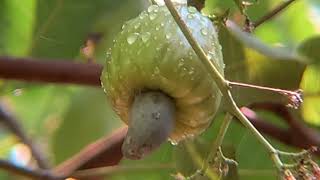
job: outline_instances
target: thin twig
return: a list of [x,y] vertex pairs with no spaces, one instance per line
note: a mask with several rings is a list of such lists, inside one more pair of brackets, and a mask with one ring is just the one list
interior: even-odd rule
[[28,177],[34,179],[53,180],[61,180],[65,178],[58,176],[56,176],[50,173],[50,171],[46,170],[42,170],[34,169],[36,170],[30,169],[28,169],[23,167],[17,166],[7,161],[3,160],[0,159],[0,169],[6,170],[8,172],[15,173],[13,174],[20,175],[26,177]]
[[256,110],[266,110],[275,113],[275,114],[280,116],[282,119],[286,121],[289,126],[289,131],[291,131],[293,135],[294,136],[290,136],[292,140],[296,142],[295,144],[306,144],[303,148],[307,149],[311,146],[316,146],[320,147],[320,134],[313,129],[308,127],[299,120],[295,118],[285,106],[281,104],[275,103],[266,102],[262,103],[256,103],[251,105],[250,107]]
[[209,161],[211,161],[217,154],[222,143],[228,128],[232,120],[233,116],[231,114],[227,113],[226,113],[225,117],[220,128],[216,139],[213,145],[213,146],[209,152],[209,153],[208,157],[206,161],[204,161],[202,169],[203,173],[205,174],[207,170],[209,165]]
[[40,169],[49,169],[50,166],[49,165],[47,159],[44,155],[32,141],[25,131],[22,126],[17,119],[14,118],[12,114],[10,114],[0,103],[0,123],[4,124],[10,131],[20,139],[22,143],[23,143],[29,147],[33,157],[36,161]]
[[279,5],[274,9],[272,10],[268,13],[255,22],[253,23],[253,27],[256,28],[265,22],[271,19],[281,12],[286,8],[292,3],[296,0],[288,0]]
[[54,60],[38,59],[24,58],[2,57],[0,55],[0,78],[10,79],[15,80],[19,80],[35,82],[41,82],[66,83],[70,83],[84,85],[96,86],[100,86],[100,82],[99,78],[102,70],[102,66],[98,64],[85,64],[75,63],[69,60],[64,61],[62,60]]
[[144,171],[142,172],[151,171],[156,171],[158,172],[160,170],[172,170],[175,168],[174,164],[147,164],[149,165],[141,164],[143,165],[125,166],[113,166],[97,168],[90,169],[77,171],[72,174],[71,177],[82,179],[82,178],[97,177],[109,175],[113,175],[119,173],[124,173],[126,174],[130,172]]

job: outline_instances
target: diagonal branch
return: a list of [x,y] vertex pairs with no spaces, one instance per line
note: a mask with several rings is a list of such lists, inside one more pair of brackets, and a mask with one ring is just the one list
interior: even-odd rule
[[274,9],[272,10],[268,13],[255,22],[253,23],[253,27],[256,28],[267,21],[275,17],[275,16],[281,12],[286,8],[292,3],[296,0],[286,0],[286,1],[279,5]]
[[64,179],[64,178],[52,175],[49,170],[38,170],[28,169],[23,167],[17,166],[7,161],[3,160],[0,159],[0,169],[6,170],[8,172],[13,173],[17,175],[22,175],[20,176],[28,177],[34,179],[53,180],[59,180]]
[[54,171],[56,173],[64,176],[68,176],[77,170],[94,168],[106,166],[112,166],[117,164],[122,159],[121,146],[123,142],[125,136],[127,132],[127,126],[122,128],[118,129],[110,135],[105,136],[89,145],[83,149],[78,153],[72,157],[55,168]]
[[17,119],[14,118],[12,114],[10,114],[0,103],[0,123],[4,124],[11,132],[15,135],[25,144],[29,147],[33,157],[36,161],[39,167],[40,168],[44,169],[48,169],[49,167],[49,163],[48,165],[47,160],[40,150],[32,141],[30,137],[28,137],[28,136],[23,128]]

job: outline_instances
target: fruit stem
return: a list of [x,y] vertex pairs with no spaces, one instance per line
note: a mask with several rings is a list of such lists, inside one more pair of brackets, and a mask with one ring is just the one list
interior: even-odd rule
[[[230,89],[231,88],[228,81],[224,79],[224,78],[219,72],[212,62],[208,59],[205,53],[201,47],[193,37],[187,26],[180,16],[178,12],[175,8],[171,0],[164,0],[166,5],[174,19],[178,25],[191,46],[200,59],[207,69],[213,79],[216,83],[224,97],[226,101],[228,109],[228,112],[237,117],[244,126],[249,129],[254,136],[265,146],[270,154],[272,160],[279,171],[282,171],[284,166],[280,159],[277,149],[274,148],[261,134],[251,123],[242,113],[236,104],[231,94]],[[228,126],[224,127],[225,128]]]

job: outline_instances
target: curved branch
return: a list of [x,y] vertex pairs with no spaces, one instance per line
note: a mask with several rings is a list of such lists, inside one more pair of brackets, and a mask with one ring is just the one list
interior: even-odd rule
[[98,64],[85,64],[75,63],[71,61],[54,60],[36,59],[24,58],[2,57],[0,55],[0,78],[16,80],[36,82],[42,82],[49,83],[47,82],[58,83],[70,83],[84,85],[96,86],[100,86],[100,82],[99,78],[102,70],[102,66]]
[[33,157],[36,161],[39,168],[45,169],[49,169],[50,166],[49,165],[47,159],[38,147],[34,144],[32,140],[27,134],[20,123],[19,122],[12,114],[5,109],[3,105],[0,104],[0,123],[4,124],[7,128],[10,131],[20,139],[20,141],[29,147]]

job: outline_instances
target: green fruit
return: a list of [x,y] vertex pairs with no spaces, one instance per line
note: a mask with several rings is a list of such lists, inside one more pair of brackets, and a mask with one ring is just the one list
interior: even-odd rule
[[[130,123],[130,117],[132,105],[136,95],[148,91],[158,91],[170,97],[173,101],[175,105],[174,130],[169,134],[169,139],[174,145],[185,138],[197,135],[205,130],[210,124],[220,104],[221,94],[217,86],[206,70],[179,28],[168,10],[165,6],[160,6],[154,5],[149,7],[147,11],[142,12],[138,17],[129,21],[123,26],[122,30],[115,39],[113,47],[108,53],[107,60],[101,78],[102,84],[108,97],[112,104],[114,109],[124,122],[129,124],[129,131],[131,126],[143,126],[144,123]],[[224,65],[222,57],[221,48],[218,39],[216,29],[209,19],[201,14],[194,7],[176,6],[177,9],[191,31],[193,36],[204,50],[222,75]],[[132,136],[139,137],[144,136],[145,131],[137,131],[142,134]],[[145,123],[149,126],[153,126],[151,123]],[[148,127],[144,127],[140,129],[148,129]],[[165,127],[157,127],[161,129]]]

